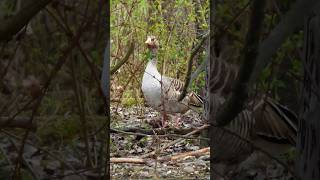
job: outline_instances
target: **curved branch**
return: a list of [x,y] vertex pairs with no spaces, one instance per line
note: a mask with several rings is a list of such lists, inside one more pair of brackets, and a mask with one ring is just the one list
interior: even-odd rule
[[[320,4],[318,0],[299,0],[293,4],[291,10],[285,15],[283,19],[274,29],[270,34],[267,39],[262,42],[260,46],[256,65],[250,79],[250,84],[253,84],[259,76],[262,71],[267,65],[271,58],[277,51],[285,40],[290,35],[295,31],[297,27],[302,27],[304,22],[304,18],[314,9],[319,8]],[[315,11],[318,15],[320,11]]]
[[209,32],[203,36],[201,40],[193,50],[191,53],[188,63],[187,75],[186,76],[184,86],[182,92],[177,100],[180,101],[185,97],[187,93],[187,89],[189,85],[190,83],[191,85],[191,75],[193,60],[196,55],[200,50],[205,41],[209,35],[210,34]]
[[207,65],[208,65],[210,57],[209,54],[207,54],[205,59],[197,68],[191,75],[190,81],[188,82],[190,82],[187,88],[190,88],[191,84],[191,82],[193,82],[200,74],[201,73],[202,73]]
[[134,42],[131,42],[130,45],[129,49],[124,58],[120,61],[111,69],[110,74],[111,76],[125,63],[126,63],[130,56],[133,52],[134,48]]
[[53,0],[29,0],[23,8],[15,15],[8,19],[2,19],[0,22],[1,26],[0,27],[0,41],[7,41],[11,39],[13,35],[14,35],[20,31],[30,20],[33,17],[42,9]]

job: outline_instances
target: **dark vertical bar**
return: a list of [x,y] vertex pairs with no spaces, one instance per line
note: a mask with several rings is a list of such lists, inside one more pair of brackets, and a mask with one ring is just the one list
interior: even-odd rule
[[109,146],[110,138],[110,0],[107,0],[106,4],[106,17],[104,23],[105,21],[105,27],[104,27],[106,35],[106,45],[104,54],[103,67],[101,80],[101,84],[105,100],[105,106],[104,104],[105,109],[106,121],[106,130],[105,128],[106,134],[106,138],[103,143],[106,143],[106,147],[105,151],[106,157],[104,177],[100,179],[110,179],[110,150]]
[[[207,65],[206,71],[207,71],[206,79],[207,81],[207,101],[205,105],[208,107],[205,107],[206,111],[206,115],[207,121],[211,124],[210,111],[210,107],[212,106],[212,102],[209,100],[211,99],[210,96],[211,96],[210,91],[210,77],[213,60],[215,52],[214,45],[215,42],[214,41],[213,36],[215,15],[216,5],[216,0],[210,0],[210,6],[209,27],[210,31],[209,38],[209,61]],[[214,179],[214,175],[213,170],[214,170],[213,163],[213,154],[216,152],[213,152],[213,149],[211,141],[212,134],[210,133],[213,133],[211,125],[210,126],[209,127],[208,132],[209,130],[209,138],[210,152],[210,179]]]

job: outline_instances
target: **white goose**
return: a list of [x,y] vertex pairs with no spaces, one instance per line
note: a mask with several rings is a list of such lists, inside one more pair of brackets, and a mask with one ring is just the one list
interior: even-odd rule
[[178,102],[178,98],[181,94],[184,83],[176,79],[164,76],[159,73],[157,69],[157,55],[159,44],[158,40],[153,36],[149,36],[145,42],[147,46],[151,53],[151,57],[147,65],[143,76],[142,83],[142,91],[147,104],[156,109],[162,112],[167,113],[184,113],[193,107],[200,107],[203,103],[200,97],[193,92],[189,93],[182,101]]

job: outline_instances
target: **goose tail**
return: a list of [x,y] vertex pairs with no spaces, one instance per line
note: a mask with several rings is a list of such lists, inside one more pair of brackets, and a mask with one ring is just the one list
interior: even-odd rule
[[188,95],[189,97],[189,104],[190,106],[201,107],[203,104],[203,98],[197,94],[193,92],[192,92]]

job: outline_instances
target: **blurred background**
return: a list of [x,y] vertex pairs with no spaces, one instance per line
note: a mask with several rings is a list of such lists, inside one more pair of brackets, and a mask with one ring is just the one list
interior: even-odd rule
[[[106,119],[104,113],[104,100],[100,88],[100,79],[102,67],[103,54],[106,43],[106,2],[101,0],[70,0],[64,1],[0,0],[0,17],[2,28],[6,28],[15,23],[23,25],[20,31],[12,36],[7,36],[7,40],[1,39],[0,50],[0,117],[1,121],[0,140],[0,179],[44,179],[48,178],[77,179],[85,179],[89,176],[99,177],[106,160],[105,147],[108,142],[105,141],[107,135],[105,129]],[[36,12],[27,25],[23,26],[24,18],[29,17],[32,9]],[[4,38],[4,31],[1,31]]]

